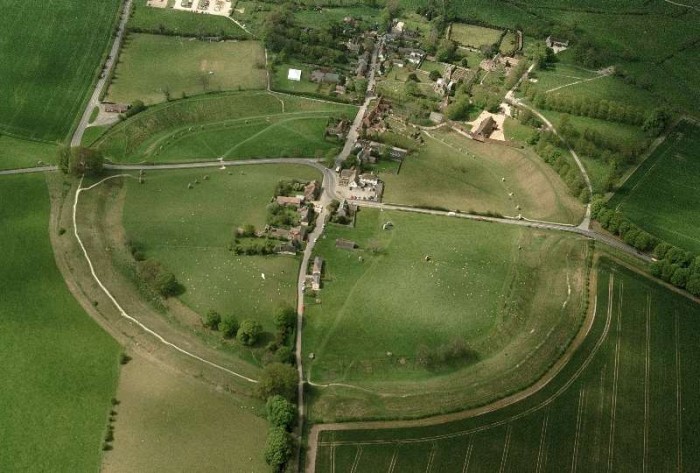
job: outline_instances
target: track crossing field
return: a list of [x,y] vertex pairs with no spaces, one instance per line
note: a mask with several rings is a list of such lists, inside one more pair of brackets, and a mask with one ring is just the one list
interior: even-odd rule
[[610,206],[621,210],[624,214],[641,227],[668,242],[696,253],[700,252],[700,127],[686,122],[682,122],[641,166],[635,172],[616,193],[610,202]]
[[0,0],[0,33],[0,75],[2,82],[0,89],[0,131],[27,137],[55,140],[64,139],[71,128],[75,118],[79,116],[93,79],[97,76],[102,55],[113,37],[111,25],[115,23],[118,8],[121,3],[117,0],[74,0],[48,3],[40,0],[27,0],[20,2],[9,0]]
[[585,342],[565,368],[541,391],[525,400],[489,414],[439,425],[393,429],[321,431],[315,472],[502,472],[645,472],[698,471],[700,467],[700,440],[693,429],[700,421],[700,409],[695,401],[700,384],[700,367],[694,362],[700,355],[697,333],[700,325],[700,306],[655,284],[648,279],[610,262],[600,261],[595,321]]

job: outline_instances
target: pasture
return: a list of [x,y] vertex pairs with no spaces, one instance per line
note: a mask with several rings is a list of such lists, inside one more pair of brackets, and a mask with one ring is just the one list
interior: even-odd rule
[[55,162],[58,149],[57,145],[53,143],[42,142],[26,140],[0,134],[0,169],[13,169],[37,166],[41,163],[46,164],[51,164]]
[[131,34],[127,38],[122,50],[114,79],[109,88],[107,101],[121,103],[130,103],[135,100],[141,100],[148,105],[182,97],[216,91],[264,89],[266,85],[265,59],[264,50],[259,41],[242,41],[210,42],[200,41],[194,38],[186,38],[145,34]]
[[133,358],[121,371],[117,395],[120,403],[116,408],[116,416],[113,449],[105,454],[101,470],[105,473],[129,473],[139,471],[228,471],[267,472],[268,468],[263,459],[261,446],[264,445],[267,423],[263,417],[264,409],[254,400],[237,396],[162,366],[136,353],[130,353]]
[[583,206],[569,194],[565,184],[552,169],[531,151],[490,144],[482,144],[450,132],[431,131],[426,138],[426,144],[405,160],[398,175],[388,174],[381,177],[386,181],[385,202],[431,207],[439,207],[455,210],[481,212],[495,212],[510,216],[521,214],[527,218],[572,223],[578,223],[583,214]]
[[229,39],[249,39],[250,35],[229,19],[223,16],[199,14],[167,8],[153,8],[146,5],[149,0],[134,0],[133,5],[133,13],[127,25],[128,29],[134,32],[144,32],[158,34],[167,34],[176,36],[197,37],[223,37]]
[[698,180],[700,173],[700,127],[683,121],[671,132],[669,136],[623,185],[615,194],[610,202],[610,206],[620,210],[635,223],[652,234],[668,242],[695,253],[700,253],[700,184]]
[[[323,284],[319,295],[306,297],[304,343],[306,375],[312,386],[310,416],[316,421],[377,418],[418,417],[480,405],[524,388],[536,380],[564,350],[580,325],[586,303],[586,242],[576,237],[451,218],[361,209],[354,228],[329,224],[314,251],[325,259]],[[454,357],[432,365],[427,358],[447,347],[458,347],[462,342],[469,353],[454,352]],[[357,242],[358,250],[348,250],[335,247],[338,237]],[[393,230],[381,229],[386,221],[393,222]]]
[[430,420],[412,422],[404,428],[367,430],[372,426],[364,425],[362,430],[321,432],[316,467],[317,473],[361,471],[369,473],[386,471],[393,463],[395,471],[463,472],[468,471],[530,471],[549,472],[572,471],[658,472],[665,471],[696,471],[700,466],[700,441],[694,433],[700,419],[700,410],[694,400],[699,386],[700,369],[694,361],[700,354],[696,338],[700,316],[699,306],[614,263],[602,263],[600,267],[595,321],[583,345],[550,383],[533,395],[496,411],[459,420],[430,425]]
[[107,49],[113,39],[112,28],[116,23],[120,2],[116,0],[95,1],[87,0],[76,0],[47,8],[46,2],[38,0],[29,0],[22,2],[4,1],[0,2],[3,13],[0,17],[0,30],[2,34],[0,45],[0,75],[2,82],[0,89],[0,132],[4,131],[23,137],[48,140],[64,140],[81,114],[91,87],[98,74]]
[[[299,261],[297,257],[285,255],[257,256],[238,256],[229,250],[236,229],[250,223],[260,230],[265,226],[266,206],[272,199],[275,187],[280,179],[320,180],[320,174],[312,168],[299,165],[234,166],[228,170],[170,171],[148,173],[145,184],[141,185],[135,180],[127,180],[123,219],[123,223],[127,238],[144,246],[145,255],[156,259],[173,272],[186,289],[179,299],[200,315],[213,308],[224,315],[234,315],[239,319],[257,319],[267,331],[274,331],[272,316],[280,305],[294,305]],[[196,178],[200,182],[192,190],[187,188]]]
[[472,25],[457,23],[453,23],[451,27],[450,39],[454,41],[460,45],[474,48],[478,48],[484,45],[492,45],[497,43],[501,40],[502,31],[495,29]]
[[0,256],[0,283],[3,289],[0,301],[0,374],[4,383],[0,393],[0,435],[2,446],[0,454],[0,471],[97,471],[100,465],[102,440],[106,430],[107,419],[117,382],[119,346],[83,310],[68,290],[56,265],[48,234],[49,228],[49,198],[44,175],[4,176],[0,180],[0,244],[3,250]]
[[[317,118],[343,115],[354,116],[357,108],[346,105],[316,101],[294,96],[284,96],[263,92],[243,92],[237,93],[209,95],[172,102],[152,107],[128,120],[114,126],[93,144],[112,160],[126,162],[139,162],[145,159],[154,160],[158,152],[168,147],[174,142],[190,134],[194,135],[214,130],[221,130],[221,135],[211,142],[229,144],[226,127],[237,128],[240,137],[254,127],[246,125],[245,120],[263,119],[267,117],[283,119],[305,114],[313,115]],[[285,143],[272,141],[264,144],[277,149],[284,147]],[[307,137],[312,142],[324,139],[322,134]],[[210,152],[205,147],[200,152]],[[211,153],[208,157],[220,157]]]

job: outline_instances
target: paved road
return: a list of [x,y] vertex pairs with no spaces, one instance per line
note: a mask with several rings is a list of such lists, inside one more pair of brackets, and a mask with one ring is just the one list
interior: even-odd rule
[[78,126],[74,133],[71,142],[71,146],[80,146],[83,135],[89,123],[89,119],[93,109],[100,104],[99,96],[103,89],[117,58],[118,54],[125,32],[126,24],[130,15],[132,4],[132,0],[126,0],[120,21],[116,37],[113,43],[109,57],[105,63],[104,76],[98,80],[92,95],[89,101]]
[[56,166],[36,166],[38,167],[4,170],[0,170],[0,175],[8,175],[23,174],[45,172],[51,172],[59,170]]
[[376,80],[375,76],[378,63],[378,54],[384,42],[384,38],[380,37],[373,51],[371,61],[368,79],[367,92],[365,100],[359,109],[347,136],[345,144],[343,149],[336,159],[336,166],[340,165],[350,154],[359,135],[359,130],[364,116],[370,103],[376,96],[375,92]]

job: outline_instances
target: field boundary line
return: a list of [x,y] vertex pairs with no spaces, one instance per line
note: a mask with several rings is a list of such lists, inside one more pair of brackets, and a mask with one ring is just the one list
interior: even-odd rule
[[360,459],[362,455],[364,447],[361,445],[357,447],[357,451],[351,468],[350,473],[356,473],[358,465],[359,465]]
[[500,465],[499,469],[499,473],[504,473],[507,462],[512,431],[512,424],[508,424],[506,431],[506,435],[504,443],[503,451]]
[[618,297],[617,332],[614,360],[613,381],[613,391],[611,395],[610,428],[609,442],[608,446],[607,473],[612,472],[614,451],[615,435],[616,409],[618,389],[620,356],[621,328],[621,309],[624,287],[623,281],[620,286],[620,291]]
[[159,341],[164,344],[187,356],[213,367],[252,383],[258,383],[258,381],[240,374],[222,366],[205,359],[186,350],[174,344],[127,313],[122,307],[111,293],[104,285],[97,275],[94,266],[82,241],[79,235],[77,223],[77,209],[81,192],[91,190],[100,185],[108,180],[121,177],[125,177],[136,178],[129,174],[118,174],[103,179],[88,187],[82,188],[83,177],[79,183],[78,188],[75,193],[75,197],[72,212],[73,226],[74,234],[76,238],[88,265],[92,276],[95,281],[104,293],[110,300],[117,309],[121,316],[135,324],[143,330],[153,336]]
[[649,421],[650,373],[650,366],[651,348],[650,344],[651,330],[650,326],[651,312],[651,293],[647,292],[646,322],[645,365],[644,394],[644,419],[643,442],[643,473],[647,473],[648,442],[649,432]]
[[428,460],[428,463],[426,467],[426,473],[430,473],[432,470],[432,465],[433,465],[437,450],[437,443],[433,441],[432,445]]
[[393,473],[395,467],[398,460],[399,447],[398,444],[395,448],[394,452],[391,459],[388,470],[388,473]]
[[469,440],[467,446],[467,450],[465,454],[465,458],[463,464],[462,473],[468,473],[470,460],[474,445],[473,444],[473,435],[469,435]]
[[601,74],[601,75],[591,78],[581,80],[560,86],[550,89],[544,92],[547,93],[554,92],[561,89],[572,86],[600,79],[605,77],[609,77],[609,74]]
[[596,427],[594,435],[593,444],[595,448],[593,458],[594,459],[593,463],[598,464],[600,453],[600,440],[602,425],[602,417],[604,409],[605,397],[605,376],[607,368],[607,362],[600,371],[600,394],[599,406],[596,418]]
[[536,473],[540,473],[542,469],[546,464],[546,438],[550,412],[550,408],[546,408],[542,424],[540,440],[538,452],[536,469]]
[[582,386],[579,392],[579,399],[577,411],[576,428],[574,443],[574,447],[572,455],[571,472],[575,473],[577,469],[577,461],[579,449],[579,445],[580,433],[582,422],[583,412],[583,408],[585,401],[585,388]]
[[331,473],[335,473],[336,469],[336,464],[335,460],[336,452],[336,445],[332,445],[331,447],[331,451],[330,455],[331,459]]
[[674,315],[675,323],[675,354],[676,376],[676,411],[677,417],[676,421],[677,427],[677,471],[682,473],[683,469],[682,438],[682,399],[681,368],[681,357],[679,347],[679,339],[680,335],[679,328],[678,312],[676,311]]

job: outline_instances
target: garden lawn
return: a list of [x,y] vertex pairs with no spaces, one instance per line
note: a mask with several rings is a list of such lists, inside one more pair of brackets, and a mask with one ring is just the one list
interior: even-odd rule
[[175,98],[214,91],[264,89],[266,85],[265,59],[264,50],[260,42],[247,41],[206,42],[191,38],[186,38],[145,34],[131,34],[127,38],[122,50],[116,72],[108,93],[108,101],[120,103],[130,103],[135,100],[142,100],[146,105],[166,101],[168,97]]
[[654,235],[670,243],[695,253],[700,253],[700,127],[682,121],[655,151],[634,173],[615,194],[609,204],[620,210],[637,225]]
[[[321,293],[305,299],[304,350],[305,354],[307,376],[314,383],[347,383],[390,395],[380,398],[359,390],[326,388],[312,392],[311,417],[317,420],[423,416],[481,404],[529,385],[558,357],[580,325],[585,297],[585,258],[587,244],[575,236],[537,232],[522,228],[449,218],[363,209],[358,214],[355,228],[329,224],[314,251],[326,260]],[[456,340],[462,340],[474,356],[428,367],[423,364],[424,352],[443,348]],[[359,249],[347,250],[335,247],[337,238],[355,241]],[[389,231],[381,229],[387,221],[394,225]]]
[[65,138],[82,112],[93,81],[99,73],[103,56],[113,40],[112,28],[116,21],[120,2],[116,0],[93,1],[89,0],[66,1],[48,6],[45,1],[37,0],[16,1],[1,0],[0,30],[3,36],[0,42],[0,75],[2,82],[0,89],[0,130],[26,137],[50,140],[61,140]]
[[596,319],[584,343],[553,380],[538,392],[508,407],[468,419],[428,426],[398,429],[350,430],[321,433],[316,468],[318,473],[361,471],[370,473],[387,471],[385,465],[410,463],[423,472],[430,464],[435,471],[447,473],[470,471],[612,471],[619,472],[697,470],[700,466],[700,441],[694,433],[700,423],[700,409],[694,399],[700,384],[700,369],[694,361],[700,354],[695,335],[699,328],[700,306],[618,265],[604,262],[599,276]]
[[31,141],[0,134],[0,169],[11,169],[37,166],[41,163],[46,164],[51,164],[55,162],[58,150],[58,146],[54,143]]
[[147,6],[147,0],[134,0],[133,5],[133,13],[127,25],[129,30],[137,32],[146,32],[158,34],[166,33],[176,36],[209,37],[221,37],[241,39],[249,39],[250,35],[229,19],[225,17],[216,15],[202,14],[176,10],[172,8],[155,8]]
[[[56,266],[49,238],[49,198],[44,177],[40,175],[26,176],[3,176],[0,180],[0,247],[0,283],[3,287],[0,302],[0,374],[4,386],[0,390],[0,471],[99,471],[102,441],[106,431],[107,419],[117,382],[119,345],[88,317],[69,292]],[[71,238],[67,233],[59,238]]]
[[[249,223],[262,230],[265,224],[266,207],[273,197],[275,187],[279,180],[293,178],[305,180],[320,179],[319,173],[308,166],[290,165],[263,165],[255,166],[232,167],[228,170],[150,172],[142,186],[133,180],[128,180],[123,220],[127,238],[144,245],[146,257],[153,257],[174,273],[187,290],[179,298],[201,315],[214,308],[223,315],[232,314],[239,320],[254,319],[260,321],[266,331],[274,331],[272,316],[281,305],[295,305],[299,257],[284,255],[258,256],[237,256],[228,249],[236,229]],[[196,179],[200,182],[191,189],[186,188]],[[209,175],[211,179],[205,180],[203,175]]]
[[501,37],[502,31],[498,30],[474,25],[470,25],[457,23],[453,23],[450,35],[450,39],[463,46],[478,48],[483,45],[492,45],[497,43]]
[[583,214],[583,207],[568,191],[564,183],[548,165],[530,151],[492,144],[483,144],[465,138],[455,133],[435,131],[426,136],[426,143],[415,153],[406,158],[398,175],[386,175],[382,177],[386,182],[385,202],[477,212],[493,212],[511,216],[521,214],[527,218],[573,223],[578,223]]

